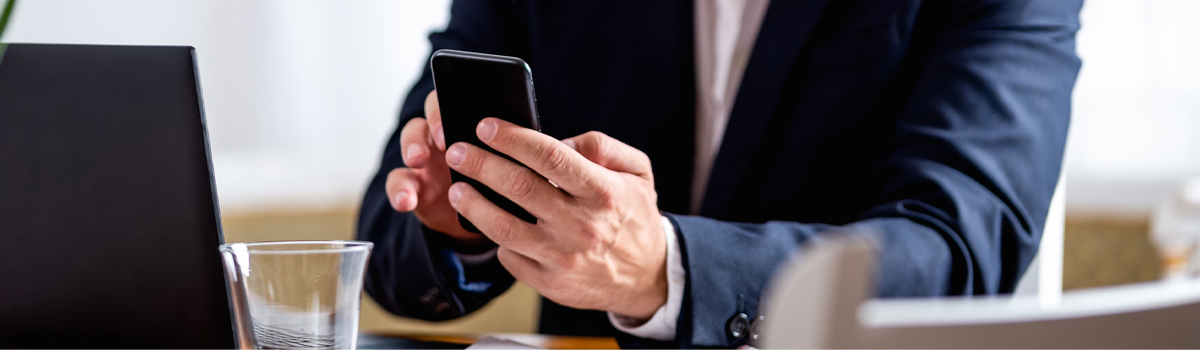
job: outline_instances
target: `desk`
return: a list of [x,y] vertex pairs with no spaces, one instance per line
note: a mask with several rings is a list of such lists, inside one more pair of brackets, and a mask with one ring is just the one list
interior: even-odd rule
[[618,345],[614,338],[605,337],[558,336],[534,334],[500,333],[455,335],[405,334],[407,333],[381,333],[377,334],[363,334],[360,338],[360,348],[372,348],[371,344],[381,344],[380,348],[386,348],[386,338],[421,342],[442,343],[446,345],[461,345],[461,347],[447,346],[447,348],[463,348],[487,336],[493,336],[504,338],[542,348],[549,349],[619,349]]

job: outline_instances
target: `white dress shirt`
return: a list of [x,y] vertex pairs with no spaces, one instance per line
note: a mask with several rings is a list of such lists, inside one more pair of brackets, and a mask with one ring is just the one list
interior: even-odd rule
[[[711,170],[720,146],[738,88],[768,4],[770,0],[696,0],[694,13],[696,69],[696,139],[692,194],[690,205],[691,215],[699,213]],[[663,221],[667,253],[668,298],[665,304],[648,320],[643,321],[608,312],[610,322],[619,330],[639,337],[667,341],[674,340],[686,281],[686,270],[682,264],[681,252],[673,224],[664,216]]]

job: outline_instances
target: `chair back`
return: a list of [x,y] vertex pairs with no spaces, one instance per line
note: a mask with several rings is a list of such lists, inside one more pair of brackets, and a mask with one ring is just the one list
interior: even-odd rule
[[869,240],[850,238],[831,240],[805,248],[804,252],[784,265],[768,290],[762,312],[766,319],[755,345],[761,348],[1171,348],[1200,348],[1200,280],[1149,283],[1066,292],[1056,304],[1046,304],[1035,296],[978,298],[964,297],[909,299],[869,299],[873,292],[875,249]]

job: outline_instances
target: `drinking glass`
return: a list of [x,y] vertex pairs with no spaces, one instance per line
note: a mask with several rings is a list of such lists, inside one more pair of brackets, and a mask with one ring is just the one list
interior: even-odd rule
[[1200,276],[1200,225],[1200,177],[1187,180],[1159,202],[1151,219],[1150,228],[1152,241],[1156,244],[1162,261],[1162,278],[1169,280],[1184,280]]
[[373,245],[369,242],[349,241],[284,241],[226,244],[219,247],[223,259],[239,349],[311,348],[356,349],[358,324],[363,280],[366,263]]

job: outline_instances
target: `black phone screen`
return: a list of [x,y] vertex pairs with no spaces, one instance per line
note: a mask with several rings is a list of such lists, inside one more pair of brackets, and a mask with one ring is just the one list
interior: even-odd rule
[[[525,62],[518,58],[452,50],[439,50],[432,55],[431,63],[435,87],[437,93],[446,145],[450,145],[456,142],[467,142],[520,164],[511,158],[494,150],[479,140],[475,132],[477,124],[484,118],[495,117],[521,126],[540,131],[531,74]],[[452,170],[451,177],[454,182],[466,182],[495,204],[527,222],[536,223],[536,218],[518,205],[477,181]],[[467,231],[481,233],[478,229],[459,214],[459,222]]]

